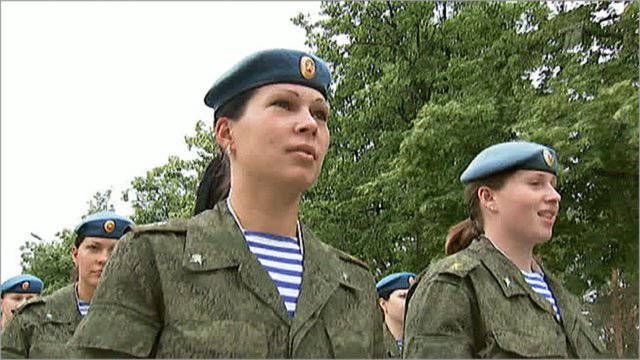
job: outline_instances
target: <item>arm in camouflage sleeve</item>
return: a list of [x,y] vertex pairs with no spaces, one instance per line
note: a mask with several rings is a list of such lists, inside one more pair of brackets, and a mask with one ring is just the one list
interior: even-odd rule
[[471,311],[476,305],[464,279],[447,274],[440,274],[430,279],[425,279],[419,283],[407,306],[407,312],[404,337],[405,343],[403,354],[403,358],[473,358],[474,339],[473,328],[474,318]]
[[130,356],[148,357],[153,355],[158,334],[161,330],[162,318],[161,310],[162,296],[156,261],[146,236],[136,236],[131,232],[120,240],[104,270],[91,304],[91,308],[86,317],[82,320],[69,343],[71,347],[80,351],[79,356],[84,358],[95,357],[126,357]]
[[6,322],[5,326],[2,330],[2,345],[1,358],[28,358],[28,351],[27,330],[25,327],[22,316],[17,316]]

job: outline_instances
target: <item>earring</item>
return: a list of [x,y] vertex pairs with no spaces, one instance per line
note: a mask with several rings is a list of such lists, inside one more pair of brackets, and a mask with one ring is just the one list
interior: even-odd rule
[[231,149],[230,144],[228,144],[225,149],[225,152],[228,157],[232,156],[231,155]]

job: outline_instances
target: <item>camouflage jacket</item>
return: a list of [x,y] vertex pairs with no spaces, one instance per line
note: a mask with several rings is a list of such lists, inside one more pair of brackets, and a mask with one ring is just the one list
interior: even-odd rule
[[7,322],[2,334],[2,358],[69,358],[71,354],[65,344],[72,336],[81,319],[77,306],[74,284],[60,289],[48,296],[31,300],[16,310],[14,318]]
[[385,323],[383,326],[384,343],[385,349],[385,358],[401,358],[401,354],[397,344],[396,340]]
[[557,301],[562,318],[562,322],[557,322],[550,302],[532,290],[517,267],[501,253],[484,236],[472,242],[469,247],[432,265],[419,279],[408,294],[404,336],[405,342],[404,358],[539,357],[563,358],[572,357],[586,358],[596,356],[605,350],[603,344],[582,314],[580,303],[555,279],[546,270],[547,281]]
[[366,358],[383,356],[382,327],[373,277],[364,263],[320,241],[303,226],[304,266],[301,290],[294,319],[290,318],[274,283],[248,248],[243,235],[236,224],[225,203],[221,202],[212,209],[188,220],[136,227],[120,241],[106,266],[92,302],[91,310],[81,323],[70,344],[82,351],[84,357],[125,356],[171,358],[291,358]]

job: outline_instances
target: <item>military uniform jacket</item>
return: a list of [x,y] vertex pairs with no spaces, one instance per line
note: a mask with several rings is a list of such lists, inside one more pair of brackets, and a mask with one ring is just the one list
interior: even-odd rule
[[318,240],[303,226],[304,268],[301,289],[294,319],[290,318],[274,283],[249,249],[224,201],[191,219],[160,225],[137,226],[120,241],[106,266],[92,302],[91,310],[81,323],[69,345],[81,348],[84,357],[99,356],[127,356],[169,358],[225,357],[254,358],[366,358],[383,356],[382,327],[373,277],[364,263]]
[[409,358],[533,357],[540,358],[593,357],[604,351],[604,346],[586,319],[582,316],[579,302],[565,290],[561,283],[544,271],[550,288],[556,299],[562,318],[561,323],[555,320],[553,307],[546,299],[534,292],[524,279],[519,269],[484,237],[472,241],[469,247],[434,264],[423,274],[410,292],[407,302],[404,337],[405,341],[404,357]]
[[397,344],[396,340],[385,323],[384,322],[383,329],[385,352],[385,358],[401,358],[401,354]]
[[16,310],[14,318],[7,322],[2,334],[2,358],[64,358],[72,356],[66,346],[67,341],[71,338],[77,326],[81,320],[81,316],[77,308],[77,303],[74,284],[60,289],[48,296],[31,300]]

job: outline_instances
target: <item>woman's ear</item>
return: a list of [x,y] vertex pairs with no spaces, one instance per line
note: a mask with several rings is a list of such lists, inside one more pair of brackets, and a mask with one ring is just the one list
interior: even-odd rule
[[72,259],[75,265],[78,266],[78,248],[74,245],[72,245],[71,248]]
[[386,308],[387,302],[384,298],[380,298],[378,299],[379,305],[382,309],[384,314],[385,313],[386,315]]
[[481,207],[486,209],[491,212],[496,212],[497,206],[494,191],[490,188],[486,186],[482,186],[478,188],[477,193]]
[[230,126],[231,121],[226,117],[221,117],[216,121],[214,130],[215,132],[214,136],[216,141],[221,147],[225,149],[230,146],[233,141]]

